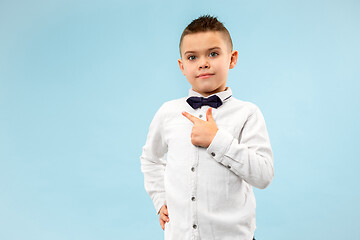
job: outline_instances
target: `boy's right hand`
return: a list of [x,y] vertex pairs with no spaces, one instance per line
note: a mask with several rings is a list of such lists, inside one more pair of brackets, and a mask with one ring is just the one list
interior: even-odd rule
[[168,212],[167,207],[168,206],[164,204],[161,208],[159,212],[159,218],[160,224],[163,230],[165,230],[165,223],[168,222],[169,222]]

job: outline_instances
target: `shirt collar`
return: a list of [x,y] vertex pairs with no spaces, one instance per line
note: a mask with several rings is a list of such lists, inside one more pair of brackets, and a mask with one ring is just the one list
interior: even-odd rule
[[[223,103],[227,101],[231,98],[232,94],[230,87],[226,87],[224,91],[213,94],[205,98],[207,98],[211,96],[216,95],[220,98]],[[203,95],[197,92],[190,88],[188,97],[194,97],[192,96],[199,97],[204,97]]]

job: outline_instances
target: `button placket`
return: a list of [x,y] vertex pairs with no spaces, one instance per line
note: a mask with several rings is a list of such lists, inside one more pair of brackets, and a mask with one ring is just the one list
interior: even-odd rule
[[203,110],[203,106],[204,107],[203,105],[200,109],[199,107],[199,114],[198,112],[197,116],[199,119],[203,119],[203,118],[205,114]]
[[[197,193],[197,168],[199,161],[199,147],[194,147],[194,152],[190,170],[191,170],[191,175],[190,173],[191,181],[191,190],[190,201],[192,213],[191,217],[192,229],[192,235],[191,239],[195,239],[194,240],[198,239],[198,233],[197,212],[197,203],[196,199]],[[197,111],[192,115],[196,117],[197,117],[201,119],[204,115],[204,114],[200,107],[199,109],[195,110]]]
[[191,216],[192,230],[192,239],[197,239],[198,237],[197,213],[197,204],[195,196],[197,196],[197,173],[196,169],[198,165],[199,159],[199,147],[194,146],[194,152],[190,170],[192,171],[190,175],[191,183],[191,187],[190,204],[192,212]]

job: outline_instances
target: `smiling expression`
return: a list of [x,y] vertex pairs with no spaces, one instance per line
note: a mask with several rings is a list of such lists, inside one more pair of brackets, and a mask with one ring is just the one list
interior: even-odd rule
[[226,83],[229,69],[234,68],[237,62],[238,52],[232,50],[222,33],[217,31],[209,31],[205,32],[201,32],[189,34],[183,38],[181,48],[181,59],[178,60],[179,66],[182,72],[186,77],[188,81],[192,86],[193,90],[201,94],[205,97],[218,92],[224,91],[226,87]]

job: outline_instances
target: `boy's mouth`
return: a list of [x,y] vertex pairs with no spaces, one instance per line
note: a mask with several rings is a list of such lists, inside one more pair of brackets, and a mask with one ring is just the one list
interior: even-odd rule
[[196,78],[205,79],[210,77],[216,74],[208,73],[203,73],[205,74],[201,74],[196,77]]

